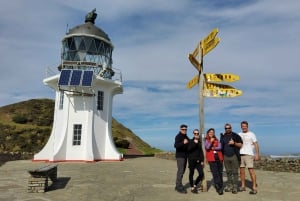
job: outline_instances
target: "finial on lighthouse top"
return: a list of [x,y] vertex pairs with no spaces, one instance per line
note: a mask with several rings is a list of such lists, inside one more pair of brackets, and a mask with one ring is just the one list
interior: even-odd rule
[[95,8],[85,16],[85,23],[90,22],[94,24],[95,22],[96,16],[97,18],[96,8]]

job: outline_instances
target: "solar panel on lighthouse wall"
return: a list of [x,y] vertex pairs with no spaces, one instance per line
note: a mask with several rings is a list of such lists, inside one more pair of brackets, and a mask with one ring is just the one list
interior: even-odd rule
[[94,72],[90,70],[84,71],[86,70],[77,70],[63,69],[61,72],[58,84],[60,86],[78,86],[87,87],[91,87],[93,79],[93,74]]
[[70,77],[71,73],[71,70],[62,70],[60,76],[58,84],[60,86],[65,85],[63,86],[68,86],[69,84]]
[[93,71],[84,71],[82,81],[82,86],[89,87],[87,86],[91,86],[93,78]]
[[80,86],[82,74],[82,70],[73,70],[70,82],[70,86]]

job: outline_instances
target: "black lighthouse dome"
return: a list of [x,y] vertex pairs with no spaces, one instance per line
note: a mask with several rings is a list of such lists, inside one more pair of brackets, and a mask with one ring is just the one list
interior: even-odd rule
[[112,67],[112,56],[113,46],[109,37],[103,30],[95,25],[95,20],[97,16],[96,9],[87,14],[85,18],[85,23],[71,28],[68,32],[64,37],[62,41],[62,69],[93,69],[96,74],[100,73],[104,69],[109,71]]

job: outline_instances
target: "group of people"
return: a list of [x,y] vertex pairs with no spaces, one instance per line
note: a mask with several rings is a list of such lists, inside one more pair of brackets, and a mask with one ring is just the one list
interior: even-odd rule
[[[212,175],[215,189],[218,194],[222,195],[223,191],[235,194],[239,192],[246,191],[245,168],[248,169],[252,184],[250,194],[256,194],[257,190],[256,175],[254,169],[254,160],[259,160],[259,148],[256,136],[253,132],[249,131],[247,121],[241,121],[241,132],[237,134],[238,133],[233,132],[231,124],[227,123],[224,125],[225,132],[221,134],[219,140],[215,134],[215,129],[211,128],[207,130],[204,143],[206,161],[209,165]],[[180,193],[188,193],[185,187],[182,183],[183,176],[188,164],[189,172],[189,182],[192,193],[197,193],[204,176],[204,171],[203,171],[205,159],[202,147],[202,139],[199,138],[199,129],[193,129],[193,137],[190,139],[187,135],[187,125],[182,124],[178,133],[175,138],[174,146],[176,150],[175,156],[177,163],[177,170],[175,190]],[[227,177],[226,186],[223,182],[223,166],[224,164]],[[194,175],[196,169],[198,173],[197,177],[194,181]],[[239,183],[239,169],[240,171],[240,186]]]

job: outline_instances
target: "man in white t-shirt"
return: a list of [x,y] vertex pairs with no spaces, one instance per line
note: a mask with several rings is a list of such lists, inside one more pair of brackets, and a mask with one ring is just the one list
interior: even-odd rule
[[249,194],[256,194],[257,190],[256,175],[254,171],[254,160],[259,160],[259,148],[256,136],[254,133],[248,130],[248,122],[246,121],[242,121],[241,124],[241,128],[242,132],[239,133],[239,134],[243,141],[243,145],[240,151],[241,158],[240,173],[241,184],[240,191],[245,191],[245,169],[247,166],[252,182],[252,189]]

